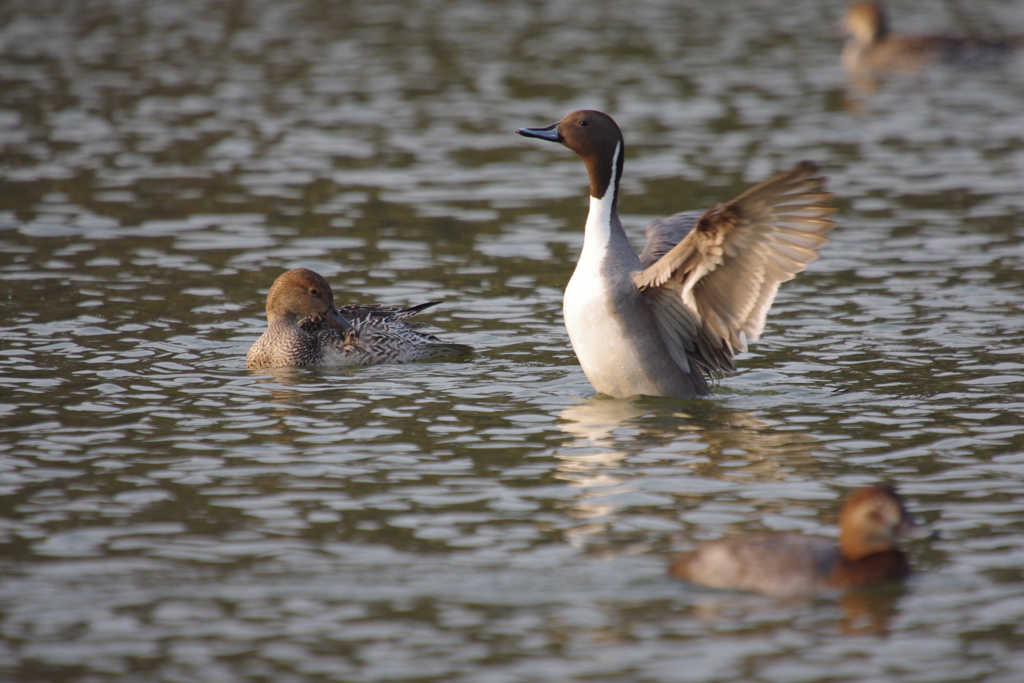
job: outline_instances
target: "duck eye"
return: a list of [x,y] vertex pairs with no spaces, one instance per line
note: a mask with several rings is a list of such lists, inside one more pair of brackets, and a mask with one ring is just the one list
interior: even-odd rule
[[589,121],[584,119],[584,120],[579,121],[579,124],[582,126],[587,126],[589,122],[587,122]]
[[319,291],[315,288],[310,288],[309,293],[315,296],[317,296],[319,295]]

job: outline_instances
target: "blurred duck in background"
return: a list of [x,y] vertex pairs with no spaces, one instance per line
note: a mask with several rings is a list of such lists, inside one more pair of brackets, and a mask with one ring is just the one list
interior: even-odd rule
[[848,498],[839,517],[840,536],[838,545],[831,539],[794,533],[764,533],[710,541],[677,558],[670,566],[670,575],[701,586],[754,592],[773,597],[805,597],[866,587],[907,577],[911,570],[905,554],[895,546],[898,537],[922,538],[931,535],[930,529],[915,522],[906,509],[902,499],[891,486],[879,484],[855,490]]
[[971,66],[993,66],[1005,60],[1019,41],[992,40],[940,35],[901,35],[891,33],[885,10],[876,2],[857,2],[849,5],[842,23],[843,30],[851,36],[845,44],[842,55],[842,67],[851,76],[864,76],[885,72],[913,73],[930,64],[943,63]]

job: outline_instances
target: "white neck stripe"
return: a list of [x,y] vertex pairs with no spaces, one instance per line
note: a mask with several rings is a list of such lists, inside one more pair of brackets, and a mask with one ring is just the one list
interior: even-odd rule
[[590,205],[585,230],[583,253],[580,260],[599,259],[603,256],[610,239],[612,214],[617,190],[615,177],[619,156],[621,152],[621,141],[616,147],[612,160],[612,173],[610,183],[602,198],[590,197]]

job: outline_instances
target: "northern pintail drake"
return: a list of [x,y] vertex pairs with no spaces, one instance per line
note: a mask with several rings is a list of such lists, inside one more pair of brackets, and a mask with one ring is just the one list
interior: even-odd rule
[[677,558],[670,566],[670,575],[704,587],[755,592],[774,597],[799,597],[855,589],[904,578],[912,571],[905,555],[896,545],[897,537],[921,538],[930,535],[931,529],[917,523],[908,513],[902,499],[892,487],[881,484],[855,490],[847,499],[840,516],[840,536],[838,544],[830,539],[793,533],[764,533],[706,542],[693,551]]
[[335,306],[331,287],[321,275],[309,269],[301,268],[285,272],[276,279],[268,292],[266,306],[268,327],[246,354],[246,366],[251,369],[293,366],[360,366],[456,357],[473,353],[471,346],[444,342],[420,329],[423,325],[406,321],[421,311],[438,304],[433,302],[407,308],[391,307],[378,304]]
[[851,76],[885,72],[915,72],[930,64],[941,63],[981,66],[998,63],[1012,51],[1013,45],[1009,42],[940,35],[900,35],[891,33],[885,10],[876,2],[857,2],[848,6],[843,21],[843,28],[850,34],[842,53],[842,66]]
[[704,211],[682,212],[650,223],[646,228],[647,244],[640,256],[632,249],[618,215],[618,196],[625,155],[622,133],[611,117],[599,111],[575,111],[551,126],[516,130],[519,135],[563,144],[583,158],[590,178],[590,204],[581,256],[564,293],[563,315],[570,341],[587,378],[598,392],[620,398],[639,394],[684,398],[711,394],[705,373],[734,371],[733,354],[746,350],[746,340],[758,340],[780,283],[789,280],[815,258],[833,224],[827,217],[835,210],[820,204],[833,196],[822,190],[825,179],[817,175],[818,167],[809,161],[750,189],[734,199]]

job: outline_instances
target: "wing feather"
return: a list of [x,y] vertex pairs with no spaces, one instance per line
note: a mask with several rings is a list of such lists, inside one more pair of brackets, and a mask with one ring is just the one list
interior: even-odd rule
[[645,233],[647,240],[646,246],[640,255],[641,264],[645,269],[657,261],[683,240],[696,224],[703,214],[702,210],[682,212],[653,221],[646,226]]
[[[804,162],[790,170],[752,188],[726,204],[717,204],[695,219],[696,212],[686,212],[653,222],[647,228],[648,243],[640,259],[646,269],[635,274],[634,281],[653,307],[657,324],[674,360],[686,370],[687,366],[676,356],[683,355],[709,371],[734,371],[733,354],[746,350],[746,343],[759,338],[780,284],[791,279],[817,257],[835,223],[828,219],[836,210],[821,204],[830,200],[833,194],[823,191],[824,181],[813,162]],[[678,243],[668,248],[669,240],[678,237]]]

